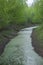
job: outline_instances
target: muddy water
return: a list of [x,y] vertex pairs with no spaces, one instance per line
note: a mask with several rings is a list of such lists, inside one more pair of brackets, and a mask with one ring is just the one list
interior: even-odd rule
[[18,36],[13,39],[9,42],[5,48],[4,52],[0,58],[0,65],[43,65],[43,58],[41,57],[35,52],[33,47],[32,46],[32,42],[31,35],[33,28],[34,28],[36,27],[32,27],[28,28],[25,28],[21,30],[18,34]]

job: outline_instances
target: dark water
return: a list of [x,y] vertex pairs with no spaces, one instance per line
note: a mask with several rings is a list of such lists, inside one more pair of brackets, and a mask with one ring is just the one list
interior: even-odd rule
[[32,46],[32,42],[31,35],[33,28],[36,28],[34,27],[29,27],[31,28],[26,28],[21,30],[18,34],[18,36],[11,40],[7,46],[6,47],[4,51],[4,52],[0,58],[0,65],[43,65],[43,58],[41,57],[35,52],[33,47]]

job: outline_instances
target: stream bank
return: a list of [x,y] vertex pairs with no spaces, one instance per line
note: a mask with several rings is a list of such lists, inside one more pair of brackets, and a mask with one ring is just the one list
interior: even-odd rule
[[32,25],[34,24],[31,24],[27,26],[15,25],[10,25],[5,28],[1,30],[0,31],[0,56],[2,54],[7,43],[13,38],[18,35],[18,32],[22,29],[28,27],[35,26],[37,24]]
[[17,36],[17,32],[19,32],[14,29],[7,29],[5,30],[0,31],[0,55],[3,53],[4,49],[7,44],[13,37]]
[[10,41],[6,46],[3,53],[0,57],[0,65],[43,65],[43,58],[36,53],[33,49],[34,49],[32,45],[32,40],[31,36],[33,29],[33,28],[37,28],[35,26],[34,27],[30,27],[21,29],[18,33],[18,36],[17,36]]
[[34,48],[34,49],[36,52],[37,53],[41,56],[43,57],[43,44],[42,46],[43,42],[41,38],[41,40],[38,40],[37,32],[34,28],[32,34],[32,45]]

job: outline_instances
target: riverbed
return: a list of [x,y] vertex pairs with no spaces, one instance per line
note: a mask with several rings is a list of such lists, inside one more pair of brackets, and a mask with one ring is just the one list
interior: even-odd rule
[[26,28],[22,29],[19,33],[18,31],[18,36],[17,36],[13,39],[7,44],[3,53],[0,57],[0,65],[43,65],[43,58],[40,56],[35,52],[33,47],[32,46],[32,40],[31,36],[32,32],[33,29],[37,27],[28,27],[30,28]]

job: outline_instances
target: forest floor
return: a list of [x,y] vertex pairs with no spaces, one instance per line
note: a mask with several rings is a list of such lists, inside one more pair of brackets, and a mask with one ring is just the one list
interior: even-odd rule
[[43,28],[37,28],[39,29],[34,29],[32,33],[32,44],[34,48],[34,49],[39,55],[43,57]]

